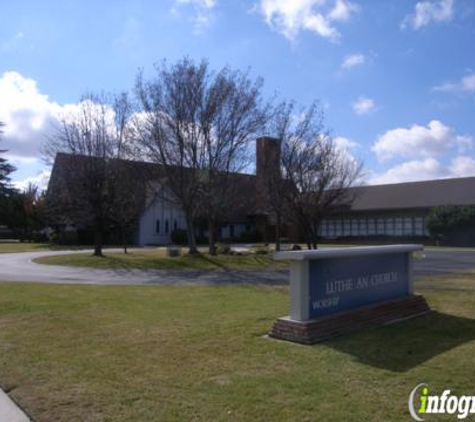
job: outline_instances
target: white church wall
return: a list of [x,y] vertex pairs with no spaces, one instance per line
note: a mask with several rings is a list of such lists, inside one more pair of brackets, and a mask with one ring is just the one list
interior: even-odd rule
[[139,225],[139,245],[159,245],[171,243],[171,233],[176,229],[186,229],[186,221],[183,212],[181,208],[160,196],[158,196],[145,210],[141,217]]
[[[186,230],[187,226],[185,216],[181,208],[166,198],[163,192],[156,196],[155,200],[146,208],[140,219],[138,237],[138,243],[140,246],[151,245],[167,245],[172,243],[171,238],[171,233],[176,229]],[[246,231],[246,224],[229,224],[222,227],[220,233],[222,239],[239,238],[242,233]],[[204,230],[203,234],[207,237],[208,231]]]

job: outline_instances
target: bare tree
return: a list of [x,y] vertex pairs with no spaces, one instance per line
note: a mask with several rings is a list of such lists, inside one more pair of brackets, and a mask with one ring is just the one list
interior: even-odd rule
[[239,205],[238,189],[240,181],[236,173],[241,172],[249,166],[251,158],[249,151],[249,145],[261,132],[264,128],[268,118],[269,105],[261,100],[262,80],[252,81],[247,74],[225,68],[218,72],[209,88],[209,92],[207,108],[213,111],[209,113],[209,123],[211,127],[203,132],[203,140],[204,158],[202,165],[206,175],[202,180],[200,192],[201,206],[198,212],[204,216],[208,224],[209,242],[209,251],[213,256],[216,252],[215,244],[216,240],[215,233],[222,223],[228,220],[231,211]]
[[138,188],[138,184],[145,186],[148,182],[148,173],[144,172],[140,165],[132,161],[124,160],[112,160],[110,164],[110,177],[107,184],[108,188],[108,196],[111,204],[109,217],[111,226],[120,232],[120,240],[125,254],[128,253],[127,246],[139,219],[144,206],[146,189],[142,189]]
[[198,64],[186,58],[171,66],[164,62],[157,67],[157,74],[153,80],[145,82],[140,73],[137,80],[137,91],[143,111],[138,120],[138,130],[140,142],[147,157],[163,169],[166,182],[176,201],[185,214],[190,253],[197,253],[194,228],[196,217],[203,216],[208,220],[210,253],[215,254],[215,233],[217,226],[230,207],[233,187],[231,174],[245,165],[246,150],[249,142],[262,128],[266,120],[267,110],[261,99],[262,80],[251,81],[248,74],[224,68],[215,73],[211,72],[205,59]]
[[111,220],[112,210],[116,210],[117,189],[125,189],[116,174],[117,160],[125,157],[127,149],[126,124],[131,112],[126,95],[112,97],[105,94],[87,94],[82,98],[76,113],[64,117],[62,123],[55,136],[51,137],[43,147],[43,152],[46,157],[58,161],[57,153],[67,153],[61,158],[65,161],[62,168],[53,168],[52,178],[56,182],[50,183],[48,203],[56,218],[81,226],[91,228],[94,232],[94,255],[102,257],[103,238],[105,231],[112,225]]
[[273,125],[273,130],[281,141],[282,150],[281,155],[281,165],[282,179],[276,181],[273,195],[276,204],[281,201],[282,205],[278,211],[285,211],[286,218],[299,228],[309,249],[317,249],[319,230],[322,220],[330,212],[338,207],[351,203],[355,199],[351,195],[349,188],[361,183],[362,173],[362,165],[336,146],[329,132],[325,130],[323,113],[318,103],[314,103],[307,109],[300,113],[296,112],[294,103],[284,103],[278,108]]

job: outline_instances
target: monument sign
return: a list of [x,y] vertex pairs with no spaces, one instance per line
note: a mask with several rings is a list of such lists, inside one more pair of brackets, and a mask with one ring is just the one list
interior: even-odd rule
[[290,260],[290,316],[278,319],[269,335],[303,343],[311,343],[364,328],[388,323],[417,316],[430,311],[424,297],[413,294],[412,273],[412,252],[423,250],[423,245],[390,245],[384,246],[352,247],[305,251],[280,252],[275,254],[275,260]]

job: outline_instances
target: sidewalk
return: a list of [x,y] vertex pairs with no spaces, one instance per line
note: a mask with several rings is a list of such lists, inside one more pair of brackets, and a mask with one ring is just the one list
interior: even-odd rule
[[0,389],[0,422],[29,422],[30,420],[18,406],[9,398],[7,394]]

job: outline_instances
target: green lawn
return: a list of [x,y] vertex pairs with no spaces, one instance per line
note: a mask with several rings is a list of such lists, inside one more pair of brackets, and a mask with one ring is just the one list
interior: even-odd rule
[[365,421],[393,421],[410,420],[407,410],[408,395],[417,384],[426,382],[439,393],[447,387],[457,394],[474,395],[473,372],[475,360],[475,279],[473,274],[419,281],[416,286],[428,299],[435,312],[420,318],[330,341],[310,347],[263,338],[275,319],[288,312],[288,290],[281,287],[250,287],[70,286],[0,282],[0,384],[38,421]]
[[216,270],[220,269],[233,270],[254,270],[276,268],[288,268],[288,263],[280,261],[275,261],[272,254],[266,255],[247,254],[241,255],[223,255],[211,256],[207,253],[203,253],[198,255],[189,255],[185,254],[179,257],[168,258],[164,249],[158,249],[154,250],[134,251],[127,254],[121,253],[112,253],[106,252],[104,257],[96,257],[89,254],[72,254],[39,258],[33,261],[43,264],[98,268],[103,269],[158,269],[203,270]]

